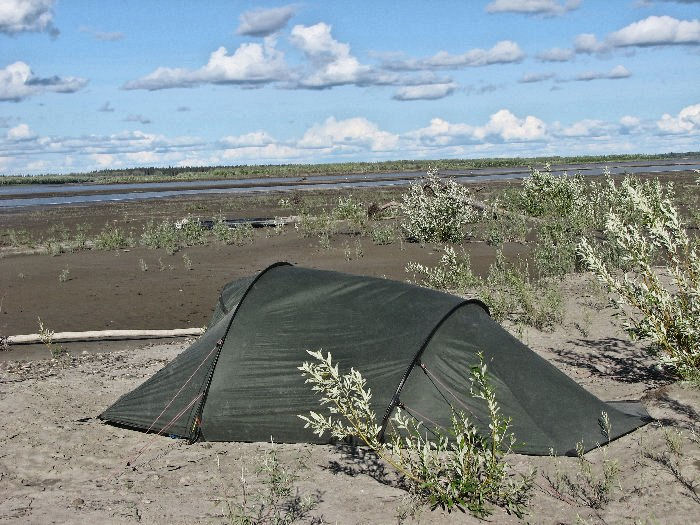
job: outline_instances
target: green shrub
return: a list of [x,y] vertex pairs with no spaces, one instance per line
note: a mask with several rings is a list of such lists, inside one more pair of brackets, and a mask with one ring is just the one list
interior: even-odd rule
[[158,224],[156,224],[150,219],[143,228],[143,230],[140,241],[142,245],[154,249],[165,248],[168,253],[172,254],[179,250],[179,236],[174,224],[167,220],[165,220]]
[[370,237],[372,241],[375,245],[386,245],[391,244],[394,240],[395,231],[393,227],[389,226],[383,227],[385,226],[377,225],[370,230]]
[[534,472],[517,480],[513,479],[506,457],[516,439],[510,431],[510,421],[502,416],[481,355],[479,364],[472,367],[470,372],[471,396],[482,400],[488,409],[490,434],[480,434],[474,424],[462,413],[453,410],[452,425],[450,429],[434,429],[434,437],[421,425],[398,410],[391,420],[387,440],[380,440],[376,414],[371,406],[371,392],[360,372],[353,369],[342,376],[330,353],[325,358],[320,352],[309,352],[316,362],[306,362],[299,368],[313,390],[319,393],[321,406],[327,409],[327,415],[312,412],[299,418],[319,436],[328,433],[336,439],[358,438],[401,475],[412,496],[422,503],[448,510],[467,509],[476,516],[484,517],[491,513],[490,504],[500,506],[520,517],[524,515],[532,491]]
[[415,276],[420,275],[423,279],[422,283],[429,287],[439,289],[464,293],[482,285],[481,280],[473,274],[469,255],[463,251],[459,256],[451,246],[445,246],[443,249],[444,253],[442,257],[439,265],[432,268],[413,262],[409,262],[405,269],[407,273],[411,273]]
[[104,229],[99,233],[95,239],[95,248],[102,250],[116,250],[133,245],[133,240],[119,227],[106,224]]
[[[697,241],[689,238],[685,225],[668,195],[658,182],[645,184],[626,179],[619,187],[612,182],[615,198],[620,206],[607,212],[604,229],[605,239],[599,244],[583,237],[577,249],[586,268],[593,272],[609,291],[612,303],[624,320],[623,327],[631,337],[649,340],[652,344],[651,351],[666,366],[685,379],[700,381],[700,254]],[[610,264],[600,245],[609,247],[608,252],[617,253],[629,271],[622,273]]]
[[368,214],[363,204],[355,200],[350,196],[346,198],[339,197],[337,206],[333,209],[332,214],[333,218],[337,220],[346,220],[354,233],[365,233],[367,229],[368,219]]
[[468,189],[451,179],[443,180],[437,177],[434,171],[429,171],[427,178],[411,185],[407,193],[403,194],[400,209],[404,217],[401,226],[408,240],[420,242],[460,242],[466,237],[465,227],[476,220],[477,212],[470,203]]

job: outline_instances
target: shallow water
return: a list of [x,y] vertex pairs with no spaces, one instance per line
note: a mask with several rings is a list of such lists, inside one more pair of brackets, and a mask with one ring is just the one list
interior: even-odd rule
[[[116,184],[72,184],[50,185],[34,184],[0,187],[0,195],[12,198],[0,198],[0,207],[11,208],[30,206],[50,206],[54,205],[138,200],[213,193],[253,193],[304,190],[320,190],[362,187],[379,187],[409,185],[414,179],[424,176],[424,172],[399,172],[395,173],[379,173],[313,176],[294,178],[275,177],[271,178],[254,178],[235,180],[209,180]],[[588,175],[601,175],[607,165],[612,174],[631,173],[656,173],[700,169],[700,164],[694,159],[687,164],[663,164],[659,162],[653,165],[648,162],[577,165],[553,165],[553,173],[582,173]],[[529,168],[485,168],[466,171],[445,171],[440,174],[451,176],[463,183],[523,178],[529,174]],[[72,194],[44,197],[30,197],[45,194]],[[94,193],[113,190],[109,193]]]

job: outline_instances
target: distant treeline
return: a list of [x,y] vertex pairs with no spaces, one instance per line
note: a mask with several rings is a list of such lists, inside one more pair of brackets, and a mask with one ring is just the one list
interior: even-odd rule
[[31,184],[101,183],[150,182],[238,179],[253,177],[297,177],[311,175],[382,173],[409,171],[425,171],[432,166],[442,171],[449,170],[463,170],[494,167],[518,167],[527,166],[536,167],[546,164],[599,163],[625,161],[676,159],[692,157],[700,157],[700,152],[649,154],[633,154],[594,156],[554,157],[461,159],[405,160],[373,162],[353,162],[318,164],[250,165],[191,167],[147,167],[124,169],[100,170],[87,173],[74,173],[62,175],[53,174],[25,176],[0,176],[0,185]]

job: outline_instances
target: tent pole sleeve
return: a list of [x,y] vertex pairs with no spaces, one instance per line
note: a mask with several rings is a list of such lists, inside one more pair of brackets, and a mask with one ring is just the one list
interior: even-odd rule
[[476,304],[480,306],[490,315],[487,305],[478,299],[468,299],[457,304],[450,309],[439,321],[433,328],[415,355],[409,366],[404,373],[394,394],[391,401],[386,410],[382,420],[381,429],[378,438],[381,443],[384,439],[386,430],[390,417],[394,410],[400,403],[400,394],[410,374],[415,366],[419,361],[423,353],[437,331],[448,318],[458,309],[468,304]]
[[267,267],[259,273],[247,288],[241,297],[232,314],[225,331],[218,343],[219,350],[213,361],[209,372],[202,386],[202,396],[196,409],[188,422],[188,426],[192,428],[191,436],[189,440],[191,444],[200,438],[201,432],[201,417],[205,403],[218,360],[234,320],[243,303],[253,287],[259,281],[261,277],[274,268],[281,266],[292,266],[289,262],[277,262]]

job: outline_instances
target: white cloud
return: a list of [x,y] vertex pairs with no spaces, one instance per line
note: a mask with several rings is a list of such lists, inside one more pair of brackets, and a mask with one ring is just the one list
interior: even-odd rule
[[295,159],[305,155],[304,151],[292,146],[281,144],[268,144],[261,146],[250,146],[223,150],[222,157],[229,160],[236,159],[249,159],[256,163],[265,163],[273,160],[278,161]]
[[614,47],[636,46],[700,44],[700,20],[681,20],[668,16],[651,16],[643,20],[631,24],[608,35],[607,39]]
[[541,141],[547,136],[547,128],[544,122],[538,118],[533,116],[519,118],[505,108],[491,115],[488,122],[482,126],[475,126],[464,123],[452,123],[439,118],[432,119],[429,126],[406,133],[405,138],[422,146],[443,148],[468,144]]
[[625,115],[619,119],[619,130],[620,134],[625,135],[640,133],[648,129],[648,127],[640,118],[630,115]]
[[261,37],[270,35],[283,28],[294,15],[296,11],[294,6],[290,5],[276,8],[264,9],[258,9],[247,11],[241,14],[239,18],[240,24],[236,31],[236,34]]
[[230,148],[251,147],[260,147],[275,143],[275,139],[264,130],[260,130],[258,131],[252,132],[237,136],[226,136],[221,139],[221,143]]
[[23,123],[8,130],[6,136],[8,140],[13,141],[20,141],[29,140],[35,138],[36,134],[31,130],[27,124]]
[[573,80],[580,81],[589,81],[603,79],[607,79],[614,80],[627,78],[631,76],[631,72],[622,65],[618,65],[607,72],[603,72],[589,71],[578,74]]
[[396,100],[404,101],[417,100],[433,100],[443,98],[453,93],[458,86],[455,82],[442,83],[408,86],[400,87],[392,97]]
[[419,144],[425,146],[436,146],[443,147],[474,142],[473,137],[475,127],[461,123],[454,124],[440,118],[433,118],[430,122],[429,126],[406,133],[406,137]]
[[522,77],[520,78],[519,83],[535,83],[544,81],[552,79],[555,77],[554,73],[524,73]]
[[700,103],[683,108],[675,117],[665,113],[658,122],[657,120],[657,126],[660,132],[664,134],[695,134],[700,133]]
[[564,49],[555,47],[541,52],[536,55],[537,59],[543,62],[565,62],[571,60],[576,56],[574,50],[568,49]]
[[523,119],[517,117],[507,109],[503,109],[491,115],[488,123],[484,126],[476,128],[474,132],[474,137],[480,140],[499,139],[507,141],[529,141],[542,140],[546,134],[546,126],[544,122],[538,118],[533,116],[527,116]]
[[586,33],[577,36],[574,41],[574,48],[576,53],[587,53],[585,54],[600,53],[606,51],[609,47],[604,43],[599,41],[594,34]]
[[370,67],[363,65],[351,54],[349,45],[335,40],[331,34],[331,26],[322,22],[311,26],[297,25],[293,27],[290,37],[290,42],[304,53],[311,63],[313,69],[304,75],[299,81],[299,85],[304,87],[321,89],[339,85],[359,83],[364,81],[369,83]]
[[107,168],[112,167],[115,163],[115,156],[110,154],[92,154],[91,157],[101,168]]
[[567,0],[562,2],[555,0],[492,0],[486,7],[486,11],[490,13],[501,13],[506,12],[533,15],[557,16],[578,8],[580,4],[580,0]]
[[461,54],[451,54],[445,51],[441,51],[431,57],[419,59],[395,60],[386,61],[381,65],[386,69],[397,71],[423,70],[456,69],[467,67],[477,67],[490,65],[520,62],[526,56],[517,43],[509,40],[498,41],[491,49],[473,49]]
[[287,68],[284,58],[284,54],[276,49],[274,40],[266,39],[264,44],[252,43],[245,43],[238,47],[234,53],[230,55],[224,46],[211,53],[208,63],[201,68],[194,70],[175,68],[160,67],[151,73],[139,79],[125,83],[124,89],[138,89],[155,90],[182,87],[191,87],[207,83],[222,84],[261,85],[283,79],[287,74]]
[[609,124],[603,121],[594,119],[586,119],[576,122],[571,125],[558,130],[556,134],[565,137],[597,137],[606,136],[614,131]]
[[334,117],[330,117],[322,123],[314,125],[308,129],[297,143],[298,147],[307,149],[342,149],[353,148],[368,149],[375,152],[380,151],[393,150],[398,144],[398,136],[388,132],[380,130],[377,125],[362,117],[356,117],[338,121]]
[[624,115],[626,116],[621,117],[619,121],[621,125],[627,128],[631,128],[636,127],[640,125],[641,121],[638,117],[628,115]]
[[0,4],[0,33],[11,34],[15,34],[21,32],[41,32],[45,31],[55,37],[60,32],[53,25],[53,9],[54,0],[3,0]]
[[85,79],[76,77],[63,77],[55,76],[43,78],[35,76],[28,65],[21,61],[17,61],[0,70],[0,101],[13,101],[18,102],[28,97],[48,91],[62,93],[72,93],[81,89],[89,82]]
[[607,52],[615,48],[659,46],[670,45],[700,45],[700,20],[679,20],[670,16],[663,16],[650,16],[645,19],[635,22],[607,35],[603,41],[598,40],[596,35],[588,33],[578,35],[574,42],[574,48],[576,52],[590,54]]

